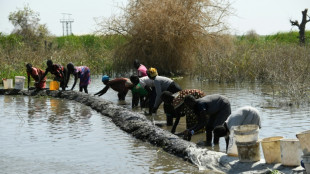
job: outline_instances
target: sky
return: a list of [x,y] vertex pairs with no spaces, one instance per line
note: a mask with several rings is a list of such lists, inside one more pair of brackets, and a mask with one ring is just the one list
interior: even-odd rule
[[[127,5],[128,0],[47,0],[0,0],[0,32],[7,34],[11,33],[13,29],[13,25],[9,22],[8,17],[10,13],[22,9],[26,4],[34,11],[40,13],[41,24],[46,24],[48,29],[53,35],[60,36],[63,34],[62,24],[60,20],[69,16],[75,21],[72,24],[72,33],[76,35],[89,34],[93,33],[96,29],[96,23],[94,19],[100,17],[108,18],[112,15],[117,15],[121,11],[119,7],[123,7]],[[227,21],[231,29],[231,34],[235,34],[239,35],[246,34],[248,31],[253,30],[260,35],[267,35],[274,34],[281,32],[298,31],[298,27],[291,27],[289,20],[297,20],[301,22],[302,15],[301,13],[305,8],[309,9],[308,14],[310,17],[310,0],[234,0],[231,1],[234,11],[234,15],[230,17]],[[306,27],[306,30],[310,30],[310,21]],[[64,13],[71,14],[64,16]]]

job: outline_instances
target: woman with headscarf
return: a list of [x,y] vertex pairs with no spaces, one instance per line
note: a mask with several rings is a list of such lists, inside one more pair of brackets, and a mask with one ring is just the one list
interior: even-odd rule
[[171,92],[167,91],[164,91],[161,96],[161,98],[164,103],[164,111],[167,117],[167,124],[171,125],[173,122],[173,118],[176,118],[172,128],[170,132],[175,133],[175,131],[180,119],[180,117],[186,116],[186,128],[188,129],[194,126],[197,122],[196,117],[194,112],[184,104],[184,100],[185,96],[190,95],[192,95],[197,99],[202,97],[206,95],[203,91],[196,89],[187,89],[180,91],[177,96],[174,96]]
[[88,93],[88,89],[87,88],[91,81],[90,74],[90,69],[86,66],[74,66],[73,63],[69,63],[68,65],[67,63],[68,75],[68,83],[70,78],[70,74],[73,74],[74,76],[74,83],[71,89],[72,90],[73,90],[76,84],[78,78],[80,79],[79,88],[80,86],[79,91],[82,92],[84,88],[84,92],[87,93]]
[[36,89],[44,89],[46,86],[46,77],[39,82],[39,81],[43,75],[44,73],[44,71],[38,68],[33,67],[29,62],[26,66],[27,70],[28,82],[28,89],[29,91],[30,79],[30,75],[35,81],[35,85]]
[[152,68],[152,67],[148,69],[147,74],[150,79],[154,80],[154,85],[156,92],[156,96],[155,103],[153,107],[153,112],[157,112],[156,111],[161,103],[162,102],[161,97],[162,92],[164,91],[168,91],[172,93],[173,94],[182,90],[180,86],[175,82],[171,79],[167,77],[161,76],[158,75],[156,68]]

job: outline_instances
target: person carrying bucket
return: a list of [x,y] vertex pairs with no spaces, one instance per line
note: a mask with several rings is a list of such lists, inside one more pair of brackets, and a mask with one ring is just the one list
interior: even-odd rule
[[229,134],[233,131],[233,127],[242,125],[246,125],[251,124],[258,125],[260,129],[261,127],[261,121],[260,117],[259,112],[256,108],[250,106],[246,106],[238,109],[230,115],[224,123],[224,124],[217,126],[214,129],[214,135],[218,137],[225,137],[226,145],[226,154],[227,152],[229,143],[234,143],[229,141],[233,141],[233,135],[231,135]]
[[[184,138],[190,141],[191,140],[191,136],[197,131],[205,127],[206,131],[206,145],[211,147],[212,143],[212,136],[213,138],[212,132],[215,127],[223,124],[231,113],[231,108],[229,100],[225,97],[221,95],[215,94],[213,95],[208,95],[198,99],[195,99],[195,97],[191,95],[187,95],[184,99],[184,103],[191,109],[192,109],[196,116],[197,121],[196,125],[188,129],[183,132]],[[219,143],[219,138],[218,136],[214,136],[213,141],[214,145]]]
[[44,77],[45,79],[45,77],[48,73],[49,72],[55,76],[54,80],[60,82],[60,86],[62,87],[62,91],[63,89],[64,91],[67,86],[68,71],[66,67],[64,67],[61,65],[57,64],[53,64],[53,62],[52,60],[48,60],[47,62],[47,66],[48,66],[45,71],[45,72],[41,78],[40,78],[39,82],[41,82]]
[[110,80],[109,76],[105,75],[103,76],[102,77],[102,81],[105,86],[103,89],[93,95],[97,95],[100,96],[106,93],[110,87],[115,91],[119,92],[118,93],[118,99],[121,100],[125,100],[125,98],[131,85],[131,83],[129,79],[127,78],[118,78],[111,80]]
[[80,86],[79,91],[82,92],[84,88],[84,92],[87,93],[88,93],[88,89],[87,88],[91,81],[90,73],[90,69],[86,66],[74,66],[73,63],[69,63],[68,65],[67,63],[68,75],[68,79],[67,83],[68,83],[70,78],[70,74],[73,74],[74,78],[74,83],[71,89],[72,90],[73,90],[76,84],[78,78],[80,79],[79,88]]
[[197,99],[202,97],[206,95],[203,91],[196,89],[187,89],[180,91],[177,96],[175,96],[170,92],[169,91],[165,91],[162,93],[161,98],[164,103],[164,111],[167,116],[167,121],[169,118],[169,122],[173,123],[173,118],[176,118],[172,128],[170,132],[175,133],[175,131],[180,119],[180,117],[186,116],[186,127],[187,129],[193,127],[197,122],[196,117],[194,112],[184,104],[184,100],[185,96],[190,95],[192,95]]
[[27,65],[26,63],[26,68],[28,79],[28,90],[30,89],[29,84],[30,86],[30,75],[35,81],[35,88],[39,90],[42,89],[44,89],[46,86],[46,77],[44,77],[40,82],[41,77],[44,75],[44,71],[38,68],[33,67],[29,62]]

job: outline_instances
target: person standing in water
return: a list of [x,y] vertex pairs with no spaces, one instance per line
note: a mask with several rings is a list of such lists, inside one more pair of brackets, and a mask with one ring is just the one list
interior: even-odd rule
[[184,100],[185,96],[190,95],[192,95],[197,99],[202,97],[206,95],[203,91],[196,89],[187,89],[180,91],[177,96],[174,96],[171,92],[167,91],[162,92],[161,98],[164,103],[164,111],[167,117],[167,119],[169,123],[169,125],[173,123],[173,118],[176,118],[172,128],[170,132],[175,133],[175,131],[180,119],[180,117],[186,116],[186,128],[188,129],[192,127],[197,124],[196,116],[194,112],[184,104]]
[[82,92],[84,88],[84,92],[87,93],[88,93],[88,89],[87,88],[91,81],[90,73],[90,69],[86,66],[74,66],[73,63],[69,63],[68,65],[67,63],[68,75],[68,79],[67,83],[68,83],[70,78],[70,74],[73,74],[74,78],[74,82],[72,87],[71,90],[73,90],[76,84],[78,77],[80,80],[79,87],[79,91]]
[[44,89],[46,86],[46,77],[39,82],[39,81],[43,75],[44,73],[44,71],[38,68],[33,67],[29,62],[28,64],[26,64],[27,73],[28,79],[28,90],[30,89],[29,84],[30,86],[30,75],[35,81],[35,88],[38,89]]
[[94,94],[100,96],[106,93],[110,87],[115,91],[119,92],[118,93],[118,99],[121,100],[125,100],[125,98],[131,85],[130,85],[131,83],[129,79],[127,78],[118,78],[111,80],[110,80],[109,76],[105,75],[103,76],[102,77],[102,81],[105,86],[102,90]]
[[140,64],[140,62],[136,59],[135,58],[134,65],[134,66],[137,70],[137,75],[139,78],[142,77],[147,76],[147,69],[144,65]]
[[[229,100],[226,97],[216,94],[212,95],[208,95],[198,99],[195,99],[195,97],[191,95],[187,95],[184,100],[184,102],[187,106],[193,110],[196,115],[197,120],[197,124],[194,126],[188,129],[183,132],[184,136],[184,139],[186,139],[190,141],[192,135],[197,131],[205,127],[206,131],[206,143],[208,146],[212,145],[213,130],[216,126],[221,125],[226,121],[228,117],[231,113],[231,108]],[[213,141],[214,145],[219,143],[219,138],[218,136],[214,136]]]
[[215,136],[220,137],[225,137],[226,143],[226,152],[227,154],[228,146],[231,138],[232,141],[233,139],[231,133],[234,127],[242,125],[252,124],[257,125],[260,129],[261,127],[261,121],[260,117],[259,112],[256,108],[250,106],[246,106],[238,109],[230,115],[224,123],[224,124],[216,126],[213,131]]
[[[175,82],[171,79],[167,77],[161,76],[159,76],[157,71],[156,68],[152,68],[152,67],[148,69],[147,74],[150,79],[154,80],[154,85],[156,92],[155,105],[154,103],[153,109],[153,113],[157,111],[158,108],[162,101],[161,99],[161,95],[163,91],[168,91],[172,93],[173,94],[182,90],[180,86]],[[167,126],[172,125],[169,121],[169,124],[167,121]]]
[[67,86],[68,71],[66,67],[64,67],[61,65],[57,64],[53,64],[53,62],[52,60],[48,60],[47,62],[47,66],[48,66],[45,71],[45,72],[41,78],[40,77],[39,83],[43,80],[48,73],[49,72],[55,76],[54,80],[60,82],[60,86],[62,87],[62,91],[63,89],[64,91]]

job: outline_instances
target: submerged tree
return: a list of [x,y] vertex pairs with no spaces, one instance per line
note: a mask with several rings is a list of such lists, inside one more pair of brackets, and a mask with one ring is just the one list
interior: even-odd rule
[[[306,10],[302,11],[302,20],[300,24],[299,23],[296,19],[295,21],[290,20],[292,26],[297,26],[299,29],[299,41],[301,44],[305,44],[305,33],[306,23],[310,21],[310,16],[307,16],[307,13],[308,9],[304,9]],[[309,18],[307,21],[307,17],[309,17]]]
[[190,68],[198,49],[210,38],[216,38],[218,34],[222,33],[227,30],[224,19],[229,14],[230,3],[226,0],[139,0],[129,0],[129,5],[124,9],[124,15],[99,22],[100,32],[105,34],[112,33],[120,34],[126,37],[129,41],[124,46],[116,51],[114,63],[116,62],[126,67],[129,62],[137,58],[151,66],[157,67],[160,73],[182,73]]
[[39,45],[48,34],[48,30],[45,24],[41,24],[39,23],[40,21],[39,14],[30,9],[29,6],[25,6],[25,7],[9,14],[9,20],[12,24],[14,27],[14,29],[11,33],[19,35],[23,37],[24,42],[35,48]]

